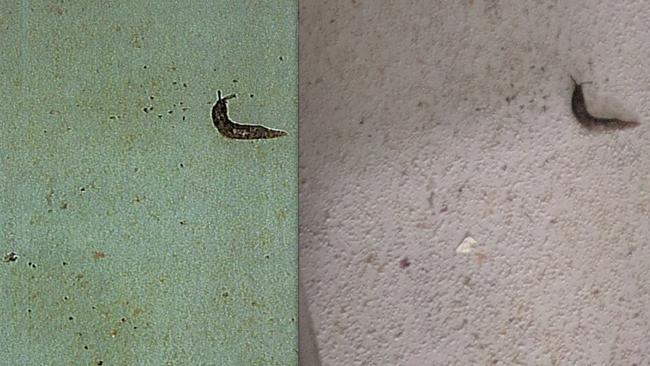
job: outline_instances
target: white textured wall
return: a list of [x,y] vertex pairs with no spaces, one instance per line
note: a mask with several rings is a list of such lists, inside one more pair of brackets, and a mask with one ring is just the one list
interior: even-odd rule
[[[650,4],[646,1],[464,0],[460,1],[302,0],[300,25],[301,49],[301,277],[322,365],[650,365],[650,136]],[[584,86],[591,112],[638,119],[643,123],[636,129],[606,133],[589,133],[576,123],[570,111],[571,75],[594,84]],[[469,253],[457,253],[457,247],[467,235],[478,241]],[[308,336],[308,322],[303,322],[303,339]]]

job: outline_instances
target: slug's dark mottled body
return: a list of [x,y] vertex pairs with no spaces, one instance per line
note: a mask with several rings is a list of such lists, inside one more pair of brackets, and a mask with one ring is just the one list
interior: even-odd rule
[[573,114],[582,125],[588,128],[621,129],[639,126],[639,122],[633,121],[628,121],[612,118],[602,118],[593,116],[589,113],[586,105],[582,88],[583,83],[577,83],[573,77],[570,77],[574,84],[574,89],[571,102]]
[[276,130],[259,125],[249,125],[239,124],[232,121],[228,118],[227,99],[237,98],[235,94],[231,94],[223,97],[221,95],[221,91],[217,91],[217,95],[218,99],[212,109],[212,117],[214,125],[223,136],[234,139],[266,139],[284,136],[288,133],[284,131]]

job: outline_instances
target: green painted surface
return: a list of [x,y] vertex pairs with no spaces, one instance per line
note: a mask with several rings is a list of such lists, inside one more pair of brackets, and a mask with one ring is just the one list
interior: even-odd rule
[[[0,262],[1,297],[0,365],[295,365],[297,361],[297,2],[285,0],[261,1],[3,1],[0,17],[0,62],[2,97],[0,116],[1,250],[19,254],[16,262]],[[240,97],[230,102],[230,116],[238,122],[257,123],[287,131],[289,136],[271,140],[239,141],[225,139],[213,128],[210,113],[217,88]]]

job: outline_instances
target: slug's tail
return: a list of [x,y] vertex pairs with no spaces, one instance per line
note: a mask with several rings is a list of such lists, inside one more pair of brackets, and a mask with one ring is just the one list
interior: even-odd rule
[[288,135],[285,131],[272,129],[259,125],[245,125],[233,124],[232,137],[242,139],[268,139],[280,137]]
[[594,122],[599,125],[605,128],[610,129],[608,128],[615,129],[622,129],[633,128],[638,126],[641,124],[637,121],[627,121],[618,119],[602,118],[595,118]]

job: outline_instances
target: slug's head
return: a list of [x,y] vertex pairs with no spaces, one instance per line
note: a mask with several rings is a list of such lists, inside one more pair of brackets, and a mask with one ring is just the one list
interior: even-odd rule
[[228,99],[231,99],[236,98],[236,94],[232,94],[228,95],[222,97],[221,90],[217,90],[217,103],[223,103],[224,105],[226,104]]
[[573,77],[571,74],[570,77],[573,83],[575,88],[580,88],[585,84],[589,84],[593,83],[591,81],[578,83]]
[[217,100],[212,109],[212,114],[213,120],[227,120],[228,109],[227,104],[228,99],[236,98],[235,94],[228,95],[223,97],[219,89],[217,92]]
[[216,118],[220,116],[227,116],[227,100],[229,99],[236,98],[236,94],[231,94],[226,96],[222,96],[221,92],[219,89],[217,92],[217,100],[213,107],[212,112],[213,118]]

